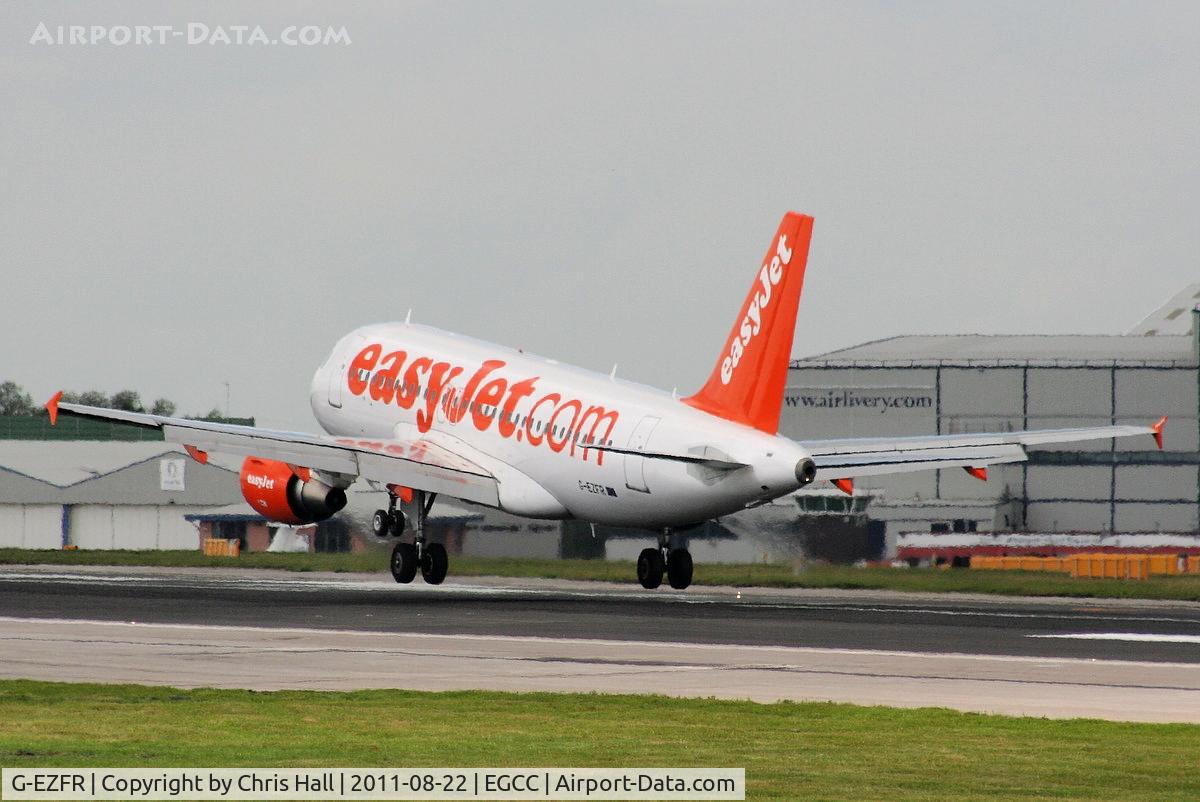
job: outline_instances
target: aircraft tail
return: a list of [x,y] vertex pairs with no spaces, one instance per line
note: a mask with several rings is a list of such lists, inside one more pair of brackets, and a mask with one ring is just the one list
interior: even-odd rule
[[701,390],[683,401],[691,406],[719,417],[748,425],[771,434],[777,433],[797,314],[812,232],[813,218],[790,211],[785,215],[707,382]]

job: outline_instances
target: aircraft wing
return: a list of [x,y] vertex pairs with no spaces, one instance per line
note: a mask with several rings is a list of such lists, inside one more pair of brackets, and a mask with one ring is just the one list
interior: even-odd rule
[[1025,446],[1094,440],[1139,435],[1152,435],[1161,450],[1164,418],[1149,426],[1119,425],[1083,428],[907,437],[861,438],[830,440],[799,441],[816,462],[818,478],[841,479],[951,467],[983,468],[989,465],[1025,461]]
[[498,507],[498,486],[496,478],[488,471],[444,446],[420,440],[390,440],[336,437],[116,410],[59,402],[57,395],[46,404],[53,424],[60,412],[93,419],[116,421],[161,430],[166,441],[183,445],[199,460],[206,452],[260,457],[327,472],[358,476],[382,483],[414,488]]

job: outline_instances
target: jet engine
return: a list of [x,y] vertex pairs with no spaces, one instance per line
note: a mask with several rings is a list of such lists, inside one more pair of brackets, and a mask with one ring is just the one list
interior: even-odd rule
[[244,460],[240,475],[241,490],[245,499],[256,512],[268,519],[291,525],[306,524],[327,519],[346,506],[347,498],[343,489],[329,486],[313,477],[307,469],[293,467],[283,462],[250,457]]
[[795,471],[797,480],[802,487],[812,483],[816,477],[816,466],[813,460],[809,458],[801,459],[797,464]]

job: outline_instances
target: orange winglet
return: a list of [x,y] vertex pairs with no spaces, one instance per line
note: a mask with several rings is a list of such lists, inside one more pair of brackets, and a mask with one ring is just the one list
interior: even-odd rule
[[964,469],[969,475],[982,481],[987,481],[988,478],[987,467],[982,467],[964,466]]
[[389,484],[388,488],[391,493],[395,495],[404,503],[412,503],[413,497],[413,491],[411,488],[399,485]]
[[293,474],[303,482],[307,482],[311,480],[311,470],[310,468],[287,463],[287,467],[291,470]]
[[837,489],[848,495],[853,495],[854,489],[853,480],[849,478],[845,478],[841,479],[836,479],[831,481]]
[[1163,416],[1151,426],[1156,443],[1159,450],[1163,450],[1164,446],[1163,431],[1164,426],[1167,420],[1167,416]]
[[184,447],[186,451],[194,460],[200,464],[207,464],[208,460],[208,453],[192,445],[185,445]]
[[56,425],[58,410],[58,405],[63,395],[63,391],[59,390],[49,399],[44,406],[47,410],[49,414],[49,418],[51,425]]

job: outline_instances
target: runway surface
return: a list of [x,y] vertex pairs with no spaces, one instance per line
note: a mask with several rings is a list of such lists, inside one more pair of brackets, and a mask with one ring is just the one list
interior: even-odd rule
[[225,687],[339,689],[376,688],[598,691],[773,700],[827,700],[1048,716],[1200,722],[1200,605],[1182,603],[1020,599],[835,591],[698,588],[683,592],[592,583],[482,579],[451,580],[441,587],[398,586],[382,575],[326,575],[240,570],[0,567],[0,677]]

